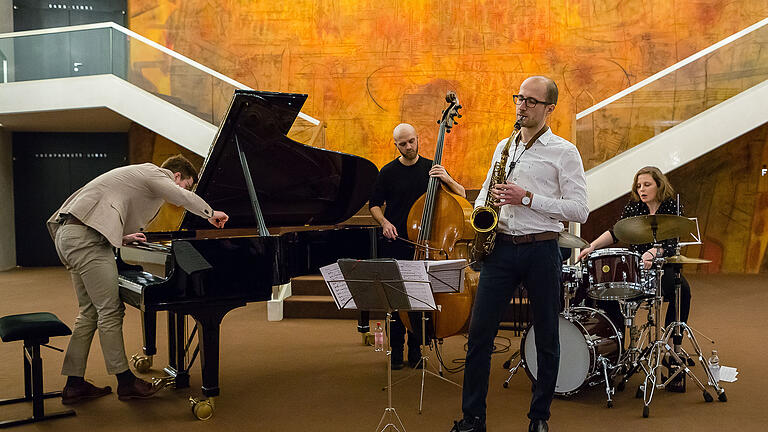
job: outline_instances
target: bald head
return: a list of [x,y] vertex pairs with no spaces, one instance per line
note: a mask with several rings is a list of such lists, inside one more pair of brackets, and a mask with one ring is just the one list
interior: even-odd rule
[[415,163],[418,159],[418,152],[419,148],[418,143],[418,137],[415,129],[412,125],[405,123],[401,123],[394,128],[393,133],[394,144],[402,156],[400,160],[402,164],[409,165]]
[[393,137],[396,143],[402,140],[405,136],[416,135],[416,131],[414,127],[407,123],[401,123],[394,128],[393,133]]
[[547,77],[543,76],[533,76],[526,79],[523,83],[524,84],[528,83],[530,87],[531,86],[542,87],[546,95],[546,99],[544,101],[551,104],[556,104],[558,100],[558,88],[555,82],[551,79]]

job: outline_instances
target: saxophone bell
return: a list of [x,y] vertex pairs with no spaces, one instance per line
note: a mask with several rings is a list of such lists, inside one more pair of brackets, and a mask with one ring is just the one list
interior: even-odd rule
[[498,223],[498,213],[492,206],[481,206],[476,208],[475,208],[470,218],[470,222],[475,231],[479,233],[485,233],[494,229]]

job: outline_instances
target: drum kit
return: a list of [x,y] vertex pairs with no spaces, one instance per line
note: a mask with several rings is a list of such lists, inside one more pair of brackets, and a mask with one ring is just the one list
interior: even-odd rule
[[[673,391],[686,376],[699,387],[706,402],[714,401],[707,387],[712,387],[721,402],[727,401],[725,391],[714,378],[691,327],[680,319],[681,265],[709,263],[709,260],[681,256],[678,247],[674,256],[664,257],[660,241],[687,236],[695,227],[695,222],[687,218],[673,215],[648,215],[621,219],[614,227],[614,234],[623,242],[634,244],[653,243],[657,254],[650,269],[644,268],[641,254],[622,248],[601,249],[588,254],[583,265],[563,265],[564,309],[559,318],[560,362],[555,394],[562,396],[570,396],[591,387],[600,386],[605,389],[608,407],[612,407],[615,390],[622,391],[629,380],[636,373],[644,373],[645,377],[635,396],[644,400],[643,416],[648,417],[655,390],[668,389]],[[510,372],[504,384],[505,389],[521,365],[534,383],[537,373],[535,326],[531,326],[523,334],[520,349],[504,365]],[[661,315],[663,299],[661,281],[664,271],[674,271],[676,302],[675,321],[664,328]],[[618,328],[601,309],[578,305],[588,298],[594,300],[617,301],[629,336],[628,348],[624,349],[623,328]],[[573,234],[561,233],[559,243],[561,247],[584,248],[590,244]],[[708,378],[704,383],[691,371],[697,357]],[[647,311],[647,319],[641,324],[636,320],[637,312],[642,309]],[[689,353],[681,346],[685,335],[694,349]],[[675,365],[666,378],[662,374],[667,365]],[[515,367],[509,367],[519,354]]]

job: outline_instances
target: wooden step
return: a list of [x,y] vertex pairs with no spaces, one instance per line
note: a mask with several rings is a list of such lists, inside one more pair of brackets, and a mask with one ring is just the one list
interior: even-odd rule
[[283,302],[283,318],[309,318],[332,319],[344,319],[357,320],[359,317],[359,311],[355,310],[339,310],[331,296],[297,295],[292,295]]
[[291,279],[291,291],[293,295],[322,296],[328,296],[330,299],[330,293],[326,284],[321,275],[305,275],[307,276],[302,276]]

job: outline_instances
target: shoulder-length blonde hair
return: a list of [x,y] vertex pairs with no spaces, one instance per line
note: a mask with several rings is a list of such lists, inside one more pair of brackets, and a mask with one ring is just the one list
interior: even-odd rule
[[651,166],[647,166],[642,168],[635,174],[631,189],[630,195],[631,201],[640,201],[640,198],[637,192],[637,184],[639,175],[644,174],[650,174],[655,181],[658,189],[657,194],[657,198],[659,202],[662,202],[673,197],[675,193],[674,189],[665,175],[656,167]]

